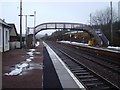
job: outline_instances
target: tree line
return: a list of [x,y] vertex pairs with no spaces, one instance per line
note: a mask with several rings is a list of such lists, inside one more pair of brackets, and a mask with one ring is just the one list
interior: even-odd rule
[[[100,10],[95,12],[90,15],[90,23],[93,28],[98,29],[98,28],[102,30],[105,35],[110,42],[110,45],[119,46],[120,46],[120,20],[118,19],[118,15],[115,9],[112,9],[112,20],[111,17],[111,8],[109,7],[105,8],[104,10]],[[112,31],[113,39],[112,37],[113,41],[111,41],[111,21],[112,23]]]

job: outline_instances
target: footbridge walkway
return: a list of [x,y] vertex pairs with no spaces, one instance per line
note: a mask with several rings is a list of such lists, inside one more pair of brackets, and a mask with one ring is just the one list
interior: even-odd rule
[[73,23],[59,22],[52,22],[48,23],[44,23],[40,24],[35,27],[34,35],[35,35],[39,32],[43,30],[56,29],[66,30],[71,31],[85,31],[89,33],[89,34],[94,36],[94,37],[97,41],[100,47],[101,46],[108,46],[109,45],[109,41],[108,40],[101,30],[99,29],[94,29],[88,25],[79,23]]

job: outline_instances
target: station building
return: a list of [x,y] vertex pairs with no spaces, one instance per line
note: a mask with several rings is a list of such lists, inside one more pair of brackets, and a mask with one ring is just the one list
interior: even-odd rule
[[0,52],[4,52],[9,50],[10,48],[9,44],[10,36],[9,37],[10,28],[11,28],[4,20],[0,19]]

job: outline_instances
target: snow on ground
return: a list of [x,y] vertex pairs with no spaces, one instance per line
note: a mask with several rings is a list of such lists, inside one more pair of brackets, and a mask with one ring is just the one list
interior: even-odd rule
[[25,63],[20,64],[16,67],[22,69],[28,67],[29,65],[29,64],[25,62]]
[[37,48],[39,46],[39,42],[38,41],[35,45]]
[[28,67],[30,65],[27,63],[21,63],[23,64],[18,64],[16,65],[14,70],[13,70],[9,73],[5,73],[5,75],[12,75],[10,76],[14,75],[18,75],[22,73],[23,69]]
[[88,44],[86,43],[81,43],[75,42],[71,42],[72,44],[79,45],[83,45],[88,46]]
[[[85,43],[74,42],[68,41],[58,41],[56,42],[63,43],[76,45],[87,46],[89,45]],[[109,49],[110,51],[110,49],[116,51],[120,51],[120,47],[109,46],[105,49]],[[94,46],[94,48],[95,48],[95,47]],[[102,49],[102,48],[101,47],[101,49]]]
[[[35,52],[35,49],[29,49],[29,52],[25,53],[30,56],[28,57],[30,58],[28,58],[24,61],[19,64],[16,64],[14,68],[15,69],[8,73],[5,73],[5,75],[12,76],[21,75],[23,71],[23,70],[30,69],[31,67],[29,68],[30,64],[31,65],[30,61],[31,62],[33,58],[34,60],[34,54],[40,54],[40,52]],[[37,68],[41,69],[42,67],[42,65],[38,65],[40,64],[36,65],[38,64],[34,64],[34,67],[31,68],[34,69],[32,68]]]
[[10,76],[8,75],[12,76],[16,75],[20,75],[23,71],[24,70],[29,67],[29,62],[33,61],[31,60],[34,59],[33,55],[34,57],[33,52],[36,50],[34,49],[29,49],[29,52],[25,53],[30,56],[28,57],[30,58],[25,59],[27,60],[20,63],[21,64],[16,64],[14,68],[14,70],[10,71],[12,72],[6,73],[4,74],[6,75]]
[[25,62],[29,62],[32,61],[31,58],[29,58],[25,60],[27,61]]
[[33,57],[29,57],[30,60],[35,58]]
[[27,52],[28,55],[32,57],[34,56],[33,53],[34,52]]
[[14,70],[9,73],[5,73],[5,75],[12,75],[10,76],[14,75],[17,75],[21,73],[22,71],[22,69],[15,68]]
[[36,54],[40,54],[40,52],[33,52]]
[[74,42],[68,41],[57,41],[57,42],[69,44],[78,45],[82,45],[89,46],[87,45],[89,44],[85,43]]
[[106,48],[110,49],[119,50],[120,52],[120,47],[109,46]]
[[[4,74],[9,76],[10,74],[10,76],[19,75],[21,74],[23,70],[29,67],[29,63],[28,62],[24,62],[20,64],[16,64],[15,67],[15,69],[8,73],[6,73]],[[30,60],[29,59],[29,61],[30,61]]]
[[34,49],[29,49],[30,52],[34,52],[36,50]]

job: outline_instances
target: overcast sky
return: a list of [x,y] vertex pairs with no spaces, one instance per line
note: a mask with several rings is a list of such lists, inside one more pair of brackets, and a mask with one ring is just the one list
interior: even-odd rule
[[[89,17],[90,13],[93,13],[97,11],[105,9],[105,8],[110,6],[110,1],[114,2],[113,3],[113,8],[115,8],[117,12],[118,8],[118,1],[120,0],[89,0],[89,2],[86,0],[23,0],[23,12],[22,10],[23,15],[27,15],[34,14],[34,11],[36,11],[36,25],[38,25],[45,22],[71,22],[80,23],[89,24]],[[18,17],[20,10],[20,0],[1,0],[0,3],[0,18],[3,19],[8,23],[13,23],[17,26],[16,27],[19,34],[19,15]],[[34,17],[28,17],[28,22],[27,20],[28,26],[29,27],[33,27],[34,25]],[[23,29],[23,33],[25,33],[25,17],[23,17],[23,26],[22,24]],[[42,32],[43,34],[47,32]]]

